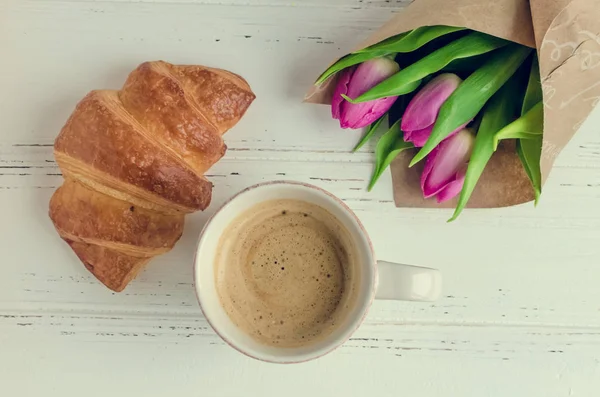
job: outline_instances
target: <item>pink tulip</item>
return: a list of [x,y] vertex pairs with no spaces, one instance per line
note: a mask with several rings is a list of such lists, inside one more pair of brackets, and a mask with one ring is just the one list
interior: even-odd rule
[[344,94],[351,98],[355,98],[364,93],[386,79],[399,71],[399,65],[393,60],[385,57],[368,60],[355,67],[348,68],[343,71],[340,76],[332,99],[332,117],[339,120],[341,128],[348,128],[357,129],[369,125],[379,118],[391,108],[397,97],[389,97],[356,104],[353,104],[340,97]]
[[[411,142],[417,147],[421,147],[425,145],[432,131],[441,107],[448,98],[458,87],[462,81],[456,74],[446,73],[438,76],[425,85],[412,99],[406,109],[402,118],[401,125],[401,129],[404,133],[404,141]],[[468,122],[459,127],[448,136],[451,136],[464,128]]]
[[474,146],[475,138],[473,129],[463,129],[453,136],[440,143],[427,157],[426,163],[421,178],[421,187],[425,198],[436,196],[437,202],[441,203],[450,199],[459,194],[462,189],[467,169],[467,164]]

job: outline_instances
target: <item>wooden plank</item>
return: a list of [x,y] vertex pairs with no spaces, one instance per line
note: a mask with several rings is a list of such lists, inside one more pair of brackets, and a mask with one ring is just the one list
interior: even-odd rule
[[[243,356],[226,346],[212,335],[197,336],[199,325],[188,322],[142,320],[137,323],[110,321],[112,327],[106,335],[96,335],[98,319],[88,320],[86,329],[77,319],[50,319],[66,325],[61,336],[36,331],[34,325],[18,326],[18,334],[2,332],[3,342],[13,341],[17,335],[30,341],[27,345],[18,344],[4,353],[0,365],[3,376],[3,390],[18,392],[22,395],[39,395],[41,391],[61,395],[80,395],[83,390],[88,396],[119,395],[165,395],[173,391],[218,396],[233,396],[246,394],[304,396],[309,395],[396,396],[400,393],[431,396],[459,395],[469,397],[504,395],[518,396],[541,395],[545,397],[588,396],[600,387],[600,368],[596,355],[598,338],[585,329],[572,329],[550,332],[533,328],[521,328],[413,327],[409,325],[385,330],[368,324],[346,345],[333,354],[317,361],[295,366],[278,366],[259,363]],[[157,327],[145,336],[139,323],[152,323]],[[170,338],[155,336],[163,333],[170,334]],[[31,371],[42,367],[44,371]]]

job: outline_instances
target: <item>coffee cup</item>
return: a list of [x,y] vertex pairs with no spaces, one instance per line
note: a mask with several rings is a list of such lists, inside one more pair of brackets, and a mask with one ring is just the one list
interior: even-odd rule
[[[298,363],[321,357],[343,344],[358,328],[363,321],[374,299],[417,301],[433,301],[439,297],[441,290],[441,276],[439,270],[376,260],[372,244],[366,231],[358,218],[344,202],[330,193],[318,187],[304,183],[284,181],[273,181],[252,186],[240,192],[228,201],[209,219],[200,235],[194,262],[194,278],[196,294],[203,314],[216,333],[229,345],[245,355],[263,361],[277,363]],[[326,332],[309,342],[283,346],[267,343],[258,339],[233,319],[223,300],[218,279],[221,272],[216,264],[223,248],[222,239],[239,220],[241,215],[265,203],[272,208],[271,203],[287,202],[285,200],[294,200],[325,211],[342,230],[348,241],[341,252],[352,251],[353,265],[351,280],[345,280],[348,284],[343,300],[345,307],[336,311],[335,323],[331,322]],[[314,305],[318,303],[319,296],[312,294],[298,302]],[[268,319],[266,326],[279,327],[280,320]],[[257,313],[251,321],[259,321]],[[320,280],[313,276],[314,285]],[[322,214],[314,218],[323,218]]]

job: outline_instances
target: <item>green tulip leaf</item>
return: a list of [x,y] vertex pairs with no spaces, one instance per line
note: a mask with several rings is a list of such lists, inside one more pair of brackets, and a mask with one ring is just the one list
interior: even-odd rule
[[541,100],[522,116],[506,126],[496,133],[494,139],[494,149],[496,149],[500,140],[509,139],[525,139],[523,140],[535,139],[542,136],[543,130],[543,103]]
[[537,104],[543,100],[543,95],[539,67],[539,63],[538,59],[537,54],[534,53],[526,91],[525,94],[521,111],[521,115],[524,115],[530,110]]
[[473,57],[490,52],[501,47],[508,45],[508,41],[492,36],[478,32],[473,32],[465,36],[458,39],[435,51],[409,66],[401,70],[353,100],[349,101],[353,103],[358,103],[392,96],[403,95],[406,91],[405,86],[422,79],[427,76],[439,71],[454,61],[460,59]]
[[387,116],[387,113],[383,115],[373,123],[368,126],[365,131],[365,133],[361,139],[357,144],[351,152],[355,152],[359,150],[375,133],[378,129],[382,122]]
[[472,73],[476,70],[480,68],[487,60],[490,54],[488,53],[483,54],[467,58],[462,58],[454,60],[445,67],[440,70],[441,73],[454,73],[460,75],[468,75]]
[[330,77],[336,73],[344,69],[374,58],[400,53],[409,53],[419,48],[433,40],[441,36],[464,29],[460,28],[445,26],[425,26],[392,37],[366,48],[345,56],[329,67],[316,81],[314,85],[320,85]]
[[[399,96],[407,94],[412,92],[416,90],[421,84],[422,80],[417,80],[412,82],[411,82],[397,88],[395,93],[394,96]],[[345,94],[341,94],[342,97],[349,102],[354,104],[359,103],[354,99],[350,98],[346,95]]]
[[[518,139],[516,148],[517,153],[526,172],[532,184],[535,196],[535,206],[538,202],[541,195],[541,170],[540,165],[543,142],[543,135],[537,135],[530,139]],[[543,95],[537,56],[534,56],[529,77],[527,89],[524,100],[521,114],[525,115],[536,106],[542,105]],[[541,118],[539,126],[543,131],[543,105],[540,114]]]
[[495,94],[483,110],[481,122],[476,136],[474,146],[468,166],[463,187],[460,194],[457,206],[449,222],[456,220],[468,202],[486,166],[494,152],[493,142],[495,133],[512,120],[517,110],[513,96],[514,94],[514,84],[507,84]]
[[515,73],[520,66],[531,53],[532,49],[518,44],[510,44],[492,53],[487,62],[468,77],[451,95],[442,106],[432,132],[426,143],[416,155],[408,166],[412,166],[422,160],[443,140],[453,131],[476,116],[488,101]]
[[[516,146],[516,151],[520,160],[522,163],[526,163],[526,159],[522,150],[521,145],[521,141],[517,139]],[[530,180],[532,180],[533,176],[531,173],[531,171],[528,167],[524,166],[524,169]]]
[[389,53],[406,53],[411,52],[419,48],[433,40],[444,35],[466,29],[463,27],[442,26],[424,26],[415,29],[387,39],[358,51],[356,53],[366,53],[376,51],[385,51]]
[[543,141],[541,135],[533,139],[526,139],[528,140],[521,139],[517,141],[517,145],[516,147],[517,153],[532,184],[535,196],[535,205],[537,205],[541,194],[541,184],[542,180],[541,175],[541,168],[540,164]]
[[368,186],[368,191],[371,191],[378,180],[385,170],[399,153],[403,151],[415,147],[412,143],[404,141],[402,132],[400,129],[400,119],[390,127],[390,128],[378,141],[375,152],[376,156],[376,166],[372,177]]

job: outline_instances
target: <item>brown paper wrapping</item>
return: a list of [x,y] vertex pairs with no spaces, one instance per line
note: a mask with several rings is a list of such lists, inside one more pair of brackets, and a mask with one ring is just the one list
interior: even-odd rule
[[583,123],[593,109],[600,101],[600,0],[531,0],[531,6],[536,40],[540,62],[540,70],[544,99],[544,140],[541,163],[543,180],[546,180],[555,159]]
[[[423,26],[439,25],[460,26],[499,37],[528,46],[537,48],[540,64],[540,71],[544,96],[544,135],[541,165],[542,177],[545,182],[556,157],[568,142],[600,99],[600,0],[486,0],[417,0],[352,50],[361,49],[395,35]],[[534,200],[533,189],[514,150],[514,142],[507,142],[501,145],[488,164],[467,206],[471,208],[488,208],[510,206]],[[420,187],[420,176],[423,165],[407,168],[415,151],[401,153],[391,165],[395,204],[399,207],[455,207],[456,199],[440,204],[433,199],[424,200]],[[335,84],[335,79],[331,79],[319,87],[312,87],[305,97],[305,102],[329,104]]]

